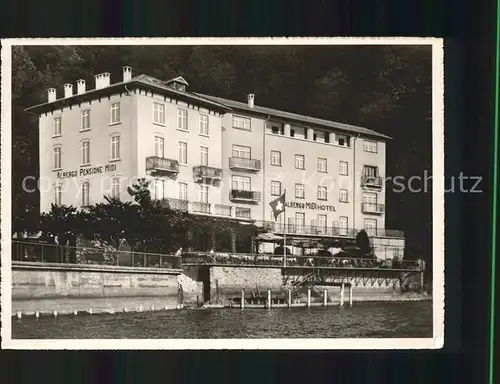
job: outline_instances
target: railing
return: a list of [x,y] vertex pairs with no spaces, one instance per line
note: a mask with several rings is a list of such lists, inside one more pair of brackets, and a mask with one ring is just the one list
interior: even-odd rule
[[348,228],[320,226],[316,225],[312,226],[292,224],[285,224],[269,221],[257,223],[255,224],[261,226],[265,229],[279,234],[281,233],[292,234],[312,235],[325,236],[355,237],[358,232],[357,230]]
[[[340,227],[313,225],[310,226],[293,224],[286,224],[270,221],[256,221],[255,224],[266,230],[279,234],[286,232],[288,234],[296,234],[311,235],[341,237],[355,237],[362,229],[345,228]],[[382,237],[389,237],[404,238],[404,232],[400,230],[386,229],[364,229],[369,236]]]
[[214,207],[214,211],[215,215],[226,216],[230,217],[232,213],[232,207],[230,206],[215,204]]
[[384,206],[383,204],[371,203],[364,202],[363,204],[362,202],[362,212],[365,213],[371,213],[380,214],[384,213]]
[[243,190],[233,189],[231,190],[230,191],[230,200],[246,201],[253,202],[259,202],[261,198],[261,196],[260,192],[255,191]]
[[157,203],[160,207],[167,208],[174,210],[178,210],[180,211],[187,212],[188,210],[188,201],[186,200],[176,199],[172,199],[168,198],[170,199],[160,199],[156,200]]
[[156,268],[160,268],[181,269],[181,257],[179,256],[161,254],[145,252],[125,251],[117,251],[112,249],[106,248],[73,247],[54,244],[27,242],[12,240],[12,261],[18,261],[48,263],[55,263],[89,265],[87,264],[127,267]]
[[[316,268],[333,269],[354,269],[352,268],[365,269],[375,268],[382,269],[413,270],[423,270],[424,264],[418,261],[394,260],[380,260],[369,258],[329,257],[319,256],[295,256],[288,255],[286,258],[286,267]],[[224,265],[247,266],[273,266],[280,267],[284,266],[285,261],[283,256],[275,255],[253,254],[216,253],[194,252],[182,254],[182,261],[183,265]]]
[[232,169],[241,169],[252,170],[257,171],[261,169],[261,161],[257,159],[253,159],[238,157],[230,157],[229,162],[229,167]]
[[198,166],[193,167],[193,172],[195,180],[196,181],[200,181],[208,179],[219,180],[219,182],[222,178],[222,171],[220,168],[216,168],[202,165]]
[[369,186],[379,188],[383,187],[382,186],[382,177],[376,176],[362,176],[361,178],[361,182],[362,186]]
[[168,173],[179,173],[179,165],[177,160],[167,159],[169,158],[164,158],[156,156],[151,156],[146,158],[146,171],[160,171]]
[[209,214],[210,212],[210,205],[209,203],[201,202],[193,202],[192,205],[192,212],[195,213],[202,213]]

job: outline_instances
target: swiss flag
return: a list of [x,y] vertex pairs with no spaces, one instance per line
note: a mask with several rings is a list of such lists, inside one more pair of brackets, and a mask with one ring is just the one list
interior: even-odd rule
[[270,205],[273,211],[273,213],[275,220],[276,220],[279,215],[285,210],[285,194],[284,192],[281,196],[274,200],[270,202]]

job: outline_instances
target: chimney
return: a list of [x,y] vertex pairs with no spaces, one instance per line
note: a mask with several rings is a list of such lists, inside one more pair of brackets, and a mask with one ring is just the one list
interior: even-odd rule
[[64,85],[64,97],[67,98],[73,96],[73,85],[68,83]]
[[110,86],[110,73],[106,73],[108,72],[102,74],[102,88]]
[[56,90],[55,88],[51,88],[47,90],[48,96],[48,102],[52,102],[56,100]]
[[248,105],[250,108],[254,108],[254,101],[255,95],[253,94],[248,94],[247,97],[248,101]]
[[124,66],[123,69],[123,82],[126,82],[131,81],[132,77],[132,68],[128,66]]
[[86,92],[86,85],[85,80],[81,79],[77,80],[77,94],[82,94]]
[[99,74],[94,76],[95,78],[95,89],[101,89],[102,87],[102,74]]

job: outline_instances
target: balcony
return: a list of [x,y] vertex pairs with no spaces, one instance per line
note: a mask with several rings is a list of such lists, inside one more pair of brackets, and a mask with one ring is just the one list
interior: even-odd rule
[[192,211],[193,213],[197,213],[210,214],[211,213],[210,204],[211,203],[199,202],[192,202]]
[[256,191],[231,189],[233,190],[230,190],[230,194],[229,199],[232,201],[246,202],[255,203],[259,202],[261,198],[261,193]]
[[364,202],[366,203],[362,203],[362,213],[371,214],[383,214],[384,212],[384,207],[386,207],[382,204],[370,203]]
[[173,199],[168,198],[170,199],[163,199],[157,200],[158,205],[161,207],[184,212],[188,212],[188,202],[187,200],[175,199],[171,198]]
[[277,234],[286,234],[307,235],[318,236],[341,237],[347,237],[354,238],[358,231],[350,228],[337,227],[333,227],[314,225],[308,225],[292,224],[292,223],[285,225],[281,223],[273,222],[269,221],[263,223],[263,228],[269,231],[273,232]]
[[229,165],[230,169],[235,170],[261,171],[261,161],[257,159],[253,159],[238,157],[230,157],[229,161]]
[[155,156],[151,156],[146,158],[146,171],[151,171],[155,173],[153,174],[160,175],[175,175],[179,173],[179,165],[177,160],[174,160]]
[[382,187],[382,177],[376,176],[362,176],[361,181],[362,188],[363,187],[367,187],[381,189]]
[[193,174],[195,182],[201,182],[205,183],[208,182],[212,182],[218,184],[222,179],[222,171],[220,168],[216,168],[202,165],[193,167]]

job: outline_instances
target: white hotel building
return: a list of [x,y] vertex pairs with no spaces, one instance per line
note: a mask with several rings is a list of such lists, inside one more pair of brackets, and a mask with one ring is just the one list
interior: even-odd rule
[[[254,95],[248,95],[245,103],[192,92],[183,77],[162,81],[146,75],[133,76],[131,67],[124,67],[122,80],[111,84],[110,73],[95,75],[95,89],[88,89],[84,80],[77,80],[75,93],[72,84],[65,84],[63,97],[58,97],[54,88],[49,89],[47,102],[26,110],[39,116],[40,174],[40,209],[47,212],[53,203],[80,207],[103,201],[105,194],[126,200],[131,199],[125,189],[139,177],[152,177],[152,196],[175,208],[198,214],[224,217],[263,225],[278,234],[287,233],[290,239],[315,237],[353,238],[358,230],[365,228],[376,244],[404,244],[402,232],[385,230],[385,187],[383,180],[386,174],[385,156],[387,136],[365,128],[305,116],[256,105]],[[269,203],[286,190],[286,226],[283,226],[284,214],[275,223]]]

